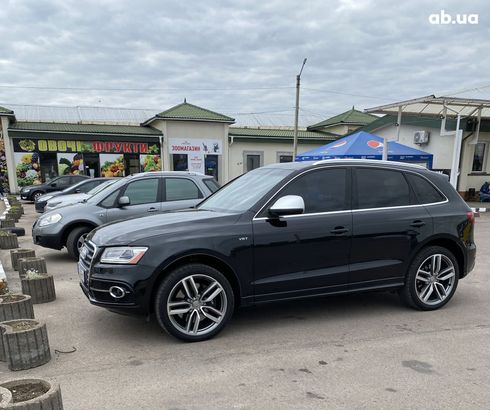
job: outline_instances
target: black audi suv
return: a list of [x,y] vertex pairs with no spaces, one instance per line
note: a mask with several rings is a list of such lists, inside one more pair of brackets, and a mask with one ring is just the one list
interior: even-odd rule
[[408,305],[421,310],[433,310],[444,306],[452,297],[460,279],[466,276],[474,267],[476,248],[473,237],[474,214],[450,184],[445,176],[416,165],[379,161],[353,160],[328,160],[328,161],[276,164],[253,170],[232,181],[193,209],[162,214],[105,225],[90,232],[80,253],[79,272],[82,289],[92,304],[115,311],[147,314],[154,312],[160,325],[172,335],[186,341],[199,341],[213,337],[227,324],[235,307],[266,302],[371,290],[396,290]]

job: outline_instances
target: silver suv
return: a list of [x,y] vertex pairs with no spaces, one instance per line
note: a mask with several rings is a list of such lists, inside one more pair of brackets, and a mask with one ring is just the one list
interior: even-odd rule
[[174,172],[155,172],[132,175],[121,179],[81,203],[71,205],[48,212],[38,218],[33,227],[32,234],[34,243],[44,247],[60,250],[65,246],[73,259],[78,259],[79,251],[86,235],[97,226],[107,223],[167,211],[188,208],[192,207],[219,189],[219,185],[214,178],[196,173],[172,171]]

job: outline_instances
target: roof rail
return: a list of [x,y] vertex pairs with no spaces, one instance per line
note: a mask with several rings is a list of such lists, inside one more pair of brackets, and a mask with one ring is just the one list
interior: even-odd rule
[[348,158],[336,158],[334,159],[329,159],[316,161],[313,165],[326,164],[334,162],[348,161],[355,162],[374,164],[385,164],[398,165],[412,167],[420,169],[428,169],[421,165],[410,163],[396,161],[374,160],[370,159]]

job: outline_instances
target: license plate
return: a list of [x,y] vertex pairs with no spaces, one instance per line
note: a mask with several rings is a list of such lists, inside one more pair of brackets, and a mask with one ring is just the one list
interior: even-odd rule
[[79,278],[81,283],[84,284],[86,283],[87,272],[85,268],[79,263],[78,264],[78,270]]

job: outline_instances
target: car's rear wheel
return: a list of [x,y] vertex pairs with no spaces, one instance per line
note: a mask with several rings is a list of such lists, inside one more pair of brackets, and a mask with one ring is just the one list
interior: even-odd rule
[[213,337],[222,330],[231,317],[234,307],[234,295],[230,284],[224,275],[217,270],[209,266],[201,264],[189,264],[176,269],[167,276],[160,285],[155,298],[155,310],[158,322],[168,333],[182,340],[190,342],[202,341]]
[[400,292],[402,299],[410,306],[422,310],[434,310],[446,305],[455,293],[457,287],[459,275],[459,267],[456,259],[452,253],[445,248],[437,246],[431,246],[420,251],[414,259],[409,269],[405,286]]
[[74,228],[68,235],[66,243],[66,247],[70,256],[75,259],[78,260],[80,250],[87,235],[93,228],[84,226],[82,227]]

